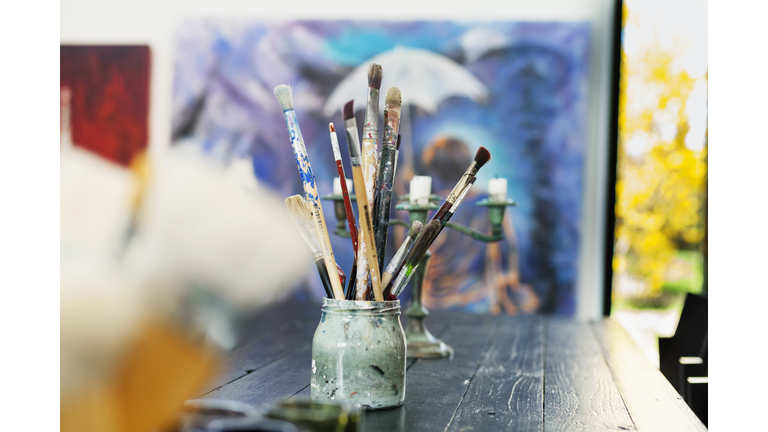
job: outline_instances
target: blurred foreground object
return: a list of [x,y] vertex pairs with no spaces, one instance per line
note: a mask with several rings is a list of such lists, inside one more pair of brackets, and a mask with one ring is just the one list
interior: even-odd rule
[[263,188],[247,188],[231,179],[231,170],[201,157],[196,151],[179,146],[172,148],[158,166],[139,158],[130,171],[77,148],[62,149],[61,162],[61,431],[152,431],[170,424],[185,400],[198,396],[199,389],[216,371],[219,353],[236,343],[233,321],[238,310],[261,307],[289,294],[289,290],[301,277],[309,256],[284,213],[282,200]]

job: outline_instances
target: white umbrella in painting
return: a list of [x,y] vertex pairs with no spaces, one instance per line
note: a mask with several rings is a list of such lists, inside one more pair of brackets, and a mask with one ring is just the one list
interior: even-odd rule
[[485,99],[489,91],[482,82],[461,65],[446,56],[423,49],[399,47],[380,53],[359,66],[343,79],[331,93],[323,109],[324,116],[331,116],[342,108],[345,103],[352,99],[357,101],[356,110],[364,110],[367,97],[367,76],[369,65],[375,63],[381,65],[384,72],[382,82],[382,101],[388,87],[397,87],[401,90],[403,107],[411,104],[423,109],[431,114],[435,113],[439,104],[446,99],[454,96],[467,97],[477,101]]
[[367,77],[369,65],[374,62],[382,66],[383,72],[381,91],[382,102],[389,87],[397,87],[402,93],[402,106],[400,130],[403,140],[401,148],[401,162],[397,171],[403,173],[402,182],[394,185],[399,194],[404,192],[404,184],[413,173],[413,150],[410,121],[410,105],[414,105],[432,114],[436,112],[439,104],[450,97],[466,97],[479,102],[485,100],[489,92],[486,86],[464,67],[446,56],[424,49],[397,46],[391,50],[383,52],[361,64],[339,83],[331,93],[323,109],[324,115],[330,117],[342,109],[345,103],[352,99],[356,100],[355,111],[365,110],[367,95]]

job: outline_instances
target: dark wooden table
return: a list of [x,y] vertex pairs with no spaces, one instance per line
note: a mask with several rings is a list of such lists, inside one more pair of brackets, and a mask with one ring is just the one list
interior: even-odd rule
[[[706,428],[657,369],[652,365],[619,325],[610,319],[597,322],[584,322],[540,316],[514,317],[470,314],[452,311],[432,311],[425,323],[432,332],[454,348],[455,354],[452,359],[408,361],[405,401],[400,408],[364,413],[364,431],[628,431],[700,431]],[[289,302],[273,306],[248,319],[241,343],[225,357],[225,372],[211,382],[201,397],[241,401],[256,407],[276,400],[309,395],[312,338],[320,317],[320,304]],[[401,316],[404,327],[408,317]]]

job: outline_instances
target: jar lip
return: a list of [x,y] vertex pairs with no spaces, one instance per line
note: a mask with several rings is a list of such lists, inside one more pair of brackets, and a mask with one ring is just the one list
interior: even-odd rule
[[378,312],[399,311],[400,307],[400,303],[399,299],[391,301],[381,301],[383,302],[372,301],[342,300],[332,299],[325,297],[323,300],[323,309],[338,310],[350,310],[368,312]]

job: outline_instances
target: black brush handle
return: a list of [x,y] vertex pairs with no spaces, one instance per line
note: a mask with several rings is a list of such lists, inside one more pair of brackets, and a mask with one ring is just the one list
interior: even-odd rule
[[314,261],[318,270],[320,278],[326,292],[328,299],[334,299],[332,291],[332,287],[331,283],[324,260],[321,256],[318,260]]
[[356,282],[357,264],[356,259],[352,267],[349,278],[345,298],[347,300],[355,300],[355,288]]
[[388,233],[393,184],[393,179],[397,153],[395,145],[384,144],[382,147],[377,183],[378,187],[378,193],[375,198],[374,205],[375,212],[374,221],[374,234],[380,270],[384,268],[384,262]]

